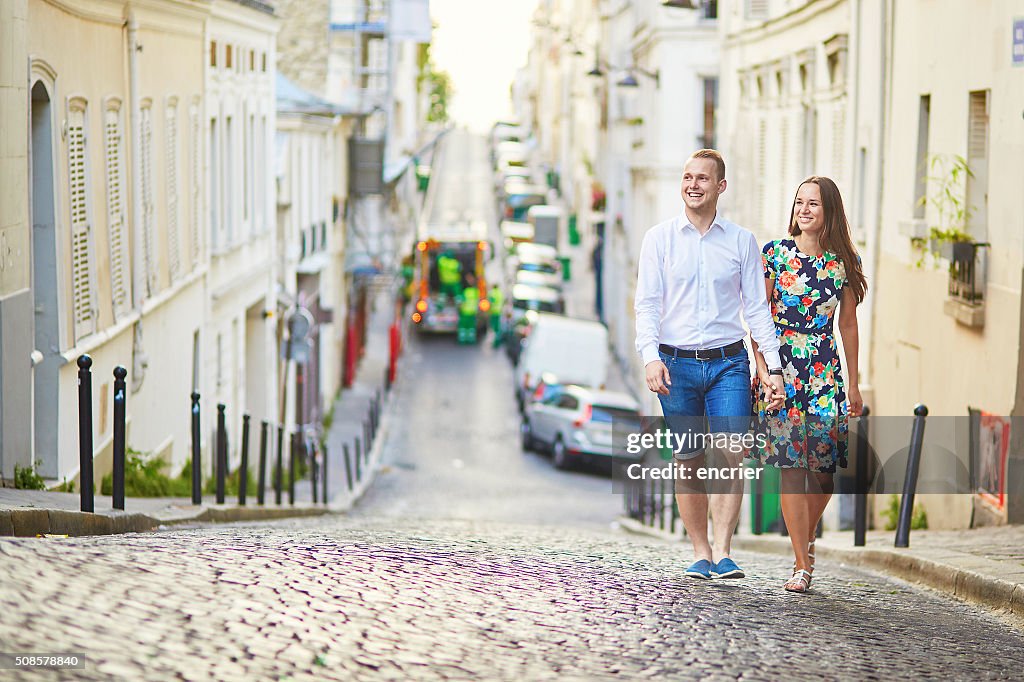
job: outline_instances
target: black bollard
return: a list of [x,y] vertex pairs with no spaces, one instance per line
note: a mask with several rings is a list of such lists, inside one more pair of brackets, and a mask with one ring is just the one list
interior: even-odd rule
[[262,507],[265,503],[266,471],[267,459],[268,431],[269,425],[266,420],[262,420],[261,425],[259,462],[257,500],[257,504]]
[[309,460],[311,477],[312,500],[314,505],[319,503],[319,464],[317,458],[317,454],[315,446],[310,447],[306,446],[309,453]]
[[298,450],[300,446],[300,433],[294,432],[290,440],[290,453],[288,469],[288,497],[290,506],[295,504],[295,476],[296,462],[298,455]]
[[114,509],[125,510],[125,452],[126,446],[125,437],[126,415],[126,382],[127,370],[122,366],[117,366],[113,371],[114,376],[113,435],[113,469],[112,473],[113,483],[112,499]]
[[216,452],[216,504],[225,504],[225,492],[227,461],[226,418],[225,414],[226,406],[222,403],[218,403],[217,409]]
[[283,425],[277,426],[277,451],[275,473],[274,477],[275,499],[275,505],[282,505],[283,481]]
[[82,354],[77,361],[79,386],[80,477],[80,496],[81,512],[94,512],[93,451],[93,438],[91,376],[92,359],[88,354]]
[[243,413],[243,427],[241,449],[242,447],[239,475],[239,505],[242,506],[246,505],[248,471],[249,447],[250,415]]
[[760,476],[757,476],[751,480],[751,502],[753,506],[753,524],[752,533],[755,535],[761,535],[763,531],[763,483]]
[[665,527],[665,513],[666,509],[665,500],[665,479],[659,479],[659,529],[664,531]]
[[357,436],[355,439],[355,466],[356,482],[361,481],[361,463],[362,459],[361,450],[361,441]]
[[366,446],[366,452],[372,447],[372,438],[370,433],[369,420],[369,415],[362,423],[363,438],[363,442]]
[[913,509],[913,505],[918,475],[925,428],[925,420],[929,411],[926,406],[920,404],[915,407],[914,412],[915,417],[912,430],[910,448],[902,496],[900,504],[895,543],[895,548],[909,548],[909,538]]
[[869,407],[865,404],[858,424],[855,475],[854,518],[854,546],[866,546],[867,514],[868,459],[870,450],[868,446],[869,440],[869,423],[867,419],[870,413]]
[[352,476],[350,454],[348,444],[343,444],[343,455],[346,475],[347,487],[350,492],[353,490],[353,480]]
[[391,387],[390,367],[386,366],[384,369],[384,382],[385,392],[390,391]]
[[328,449],[326,445],[322,445],[322,463],[321,474],[322,494],[322,498],[324,505],[328,505]]
[[191,470],[192,484],[192,505],[200,505],[202,501],[201,449],[200,436],[200,396],[199,392],[192,392],[191,397],[191,417],[192,463]]

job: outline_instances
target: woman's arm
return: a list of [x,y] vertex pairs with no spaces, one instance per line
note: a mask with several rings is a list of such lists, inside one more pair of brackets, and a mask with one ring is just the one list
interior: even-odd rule
[[859,367],[858,363],[859,343],[859,333],[856,308],[857,304],[856,297],[851,287],[844,287],[841,296],[838,322],[845,352],[845,366],[847,377],[846,393],[850,406],[850,416],[860,416],[863,406],[863,401],[859,389]]

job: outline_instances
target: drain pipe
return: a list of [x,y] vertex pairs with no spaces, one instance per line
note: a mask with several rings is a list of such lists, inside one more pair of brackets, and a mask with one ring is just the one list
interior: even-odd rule
[[144,234],[141,178],[142,174],[141,163],[140,99],[138,81],[138,53],[142,50],[137,38],[138,26],[134,10],[129,8],[127,19],[127,39],[129,82],[129,102],[131,178],[132,215],[131,224],[133,303],[136,310],[141,310],[142,302],[146,299],[144,266],[145,258],[143,250]]

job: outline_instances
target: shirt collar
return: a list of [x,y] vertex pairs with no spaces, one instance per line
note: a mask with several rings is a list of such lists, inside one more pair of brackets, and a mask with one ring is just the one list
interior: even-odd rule
[[[709,229],[709,233],[712,228],[717,227],[724,231],[725,229],[725,219],[720,215],[722,214],[716,212],[716,214]],[[681,224],[680,229],[684,230],[688,228],[692,229],[696,232],[696,227],[690,222],[684,210],[680,213],[680,220]]]

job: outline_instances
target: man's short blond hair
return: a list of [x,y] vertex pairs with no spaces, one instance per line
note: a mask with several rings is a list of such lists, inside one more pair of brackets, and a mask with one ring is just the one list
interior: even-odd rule
[[707,148],[698,150],[692,154],[690,158],[701,158],[712,159],[715,163],[718,176],[717,180],[720,181],[725,179],[725,163],[723,157],[717,150]]

